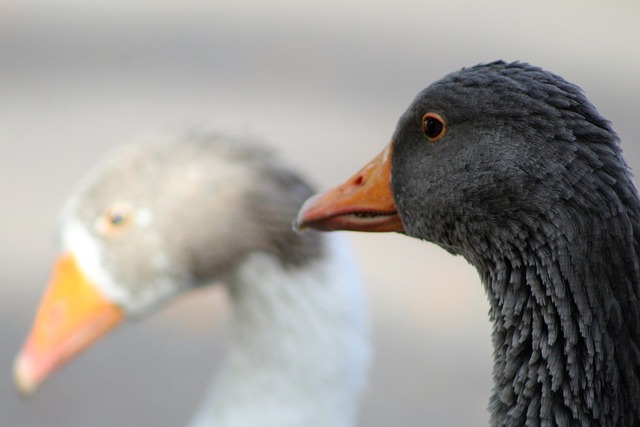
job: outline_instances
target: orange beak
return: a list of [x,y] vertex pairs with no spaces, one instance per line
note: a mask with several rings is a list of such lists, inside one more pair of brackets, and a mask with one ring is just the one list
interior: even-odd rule
[[42,299],[31,331],[15,361],[13,373],[16,386],[22,395],[31,395],[47,377],[68,360],[83,350],[123,320],[123,311],[99,293],[96,287],[89,282],[70,253],[65,253],[58,258],[48,287]]
[[397,213],[391,190],[391,161],[392,147],[390,143],[380,154],[346,182],[321,194],[312,197],[305,202],[298,215],[295,225],[298,229],[311,228],[323,231],[340,230],[383,232],[395,231],[402,232],[404,228]]

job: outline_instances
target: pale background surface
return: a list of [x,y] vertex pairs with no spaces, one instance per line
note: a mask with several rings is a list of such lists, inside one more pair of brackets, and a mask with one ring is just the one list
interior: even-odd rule
[[[116,144],[141,134],[162,134],[193,127],[257,135],[276,147],[322,189],[343,181],[382,149],[390,137],[397,119],[417,92],[431,82],[460,67],[497,59],[524,60],[554,71],[581,86],[603,114],[614,122],[631,166],[640,171],[640,114],[640,5],[637,1],[451,1],[380,2],[208,1],[172,1],[138,0],[26,2],[0,0],[0,329],[0,426],[180,426],[189,419],[224,349],[225,321],[228,311],[222,287],[185,298],[144,322],[126,324],[62,370],[31,401],[20,400],[12,388],[10,366],[29,325],[56,251],[53,237],[56,214],[74,182]],[[361,419],[364,426],[486,426],[486,407],[491,389],[491,350],[486,298],[475,272],[467,264],[432,245],[396,235],[350,235],[366,278],[375,330],[376,360]]]

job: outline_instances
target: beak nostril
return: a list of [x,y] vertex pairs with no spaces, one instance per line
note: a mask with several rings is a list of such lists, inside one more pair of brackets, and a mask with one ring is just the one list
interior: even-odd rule
[[364,179],[362,175],[360,175],[353,181],[354,185],[359,186],[363,183]]

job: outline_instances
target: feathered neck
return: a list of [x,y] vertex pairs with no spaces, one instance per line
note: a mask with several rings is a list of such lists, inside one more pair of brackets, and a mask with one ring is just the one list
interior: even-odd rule
[[492,426],[544,425],[555,426],[640,426],[640,292],[639,241],[637,209],[615,209],[610,206],[609,212],[587,216],[574,209],[557,210],[549,209],[547,214],[533,218],[521,217],[501,228],[509,230],[509,239],[502,239],[500,231],[475,243],[485,249],[466,257],[479,269],[491,304],[490,315],[493,322],[494,372],[495,389],[490,404]]
[[192,425],[224,427],[351,426],[355,425],[360,393],[363,387],[369,358],[368,333],[364,301],[360,281],[350,262],[350,255],[337,236],[326,236],[328,245],[322,258],[298,268],[286,268],[273,256],[262,253],[253,254],[240,267],[229,286],[234,309],[230,347],[227,357],[208,397]]

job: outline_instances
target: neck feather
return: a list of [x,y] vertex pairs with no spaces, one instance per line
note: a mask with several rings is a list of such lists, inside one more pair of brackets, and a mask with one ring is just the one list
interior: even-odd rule
[[230,291],[234,309],[229,352],[210,394],[193,425],[236,426],[351,426],[355,424],[359,396],[363,386],[369,355],[367,319],[360,281],[350,261],[350,255],[337,236],[326,236],[328,246],[321,257],[300,267],[285,267],[273,256],[262,253],[252,254],[236,273]]
[[[539,227],[518,233],[521,239],[512,239],[506,245],[494,237],[484,240],[488,251],[480,256],[468,257],[481,272],[491,304],[490,314],[493,322],[494,368],[495,390],[491,400],[492,424],[498,426],[540,425],[629,426],[640,424],[640,337],[638,232],[626,216],[621,213],[614,219],[606,221],[590,218],[586,227],[575,221],[561,231],[555,229],[543,230]],[[551,224],[547,218],[536,223]]]

